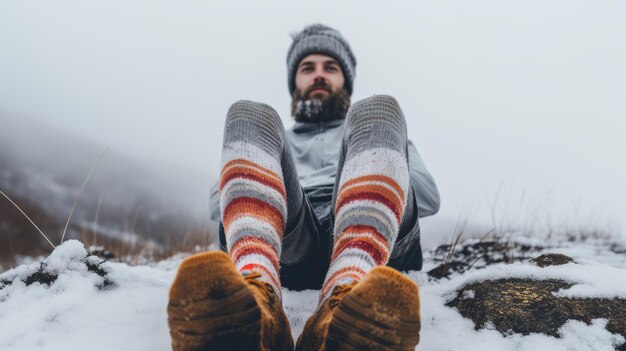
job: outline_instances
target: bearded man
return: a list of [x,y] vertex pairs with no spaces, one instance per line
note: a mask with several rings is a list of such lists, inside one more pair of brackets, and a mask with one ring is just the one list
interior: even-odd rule
[[405,118],[397,101],[391,96],[378,94],[350,105],[355,75],[356,60],[348,43],[337,30],[315,23],[295,35],[287,56],[289,90],[292,95],[291,111],[296,123],[286,131],[277,113],[271,106],[251,101],[238,101],[231,106],[226,117],[219,181],[211,188],[211,218],[220,223],[220,242],[222,250],[197,254],[183,261],[170,291],[168,318],[174,350],[293,350],[294,345],[288,321],[282,307],[281,287],[297,290],[321,289],[317,311],[309,318],[296,346],[297,350],[375,349],[386,350],[413,350],[419,341],[419,295],[417,285],[397,271],[422,269],[419,218],[437,213],[440,201],[437,188],[412,142],[408,140]]

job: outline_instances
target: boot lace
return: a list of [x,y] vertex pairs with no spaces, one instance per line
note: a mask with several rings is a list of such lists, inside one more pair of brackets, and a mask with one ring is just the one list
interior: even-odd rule
[[252,282],[252,281],[260,283],[261,282],[255,279],[262,277],[261,276],[261,274],[255,271],[252,272],[244,276],[244,279],[248,281]]
[[346,294],[352,290],[354,286],[359,282],[355,281],[352,281],[352,282],[345,284],[338,285],[334,287],[331,295],[329,299],[329,308],[333,308],[336,307],[341,300]]
[[273,293],[273,289],[271,285],[261,281],[257,279],[263,275],[255,271],[243,276],[247,283],[248,283],[264,289],[270,289]]
[[268,283],[258,280],[262,275],[255,271],[254,271],[244,276],[245,281],[249,284],[255,286],[265,294],[268,299],[269,303],[271,304],[275,303],[276,298],[276,293],[273,287]]

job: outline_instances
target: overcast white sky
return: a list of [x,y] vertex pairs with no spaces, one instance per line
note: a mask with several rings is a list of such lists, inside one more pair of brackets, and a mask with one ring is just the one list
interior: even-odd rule
[[[35,118],[82,135],[124,153],[199,171],[211,179],[217,178],[224,116],[231,102],[244,98],[268,103],[278,110],[288,128],[291,124],[285,59],[291,33],[315,21],[335,27],[348,39],[358,60],[353,100],[384,92],[395,96],[403,107],[411,137],[441,189],[443,204],[440,214],[424,221],[424,240],[438,240],[452,233],[457,217],[471,226],[490,228],[494,212],[499,225],[511,223],[531,228],[542,225],[563,228],[601,227],[626,233],[626,165],[623,154],[626,147],[626,1],[571,0],[533,1],[303,1],[29,1],[5,0],[0,3],[0,113]],[[200,194],[208,193],[204,183],[194,185]]]

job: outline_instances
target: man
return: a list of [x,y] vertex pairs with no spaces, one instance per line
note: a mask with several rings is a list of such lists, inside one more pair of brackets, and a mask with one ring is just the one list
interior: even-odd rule
[[356,62],[348,42],[334,29],[316,23],[296,35],[287,55],[289,89],[292,94],[292,114],[296,121],[293,128],[285,130],[277,113],[269,105],[241,100],[230,107],[226,118],[220,179],[211,191],[211,217],[220,223],[220,242],[223,250],[195,255],[183,261],[171,290],[168,314],[174,350],[293,350],[293,342],[288,322],[281,305],[281,286],[292,289],[321,288],[318,309],[307,322],[296,346],[296,350],[352,349],[411,350],[419,341],[419,297],[417,285],[397,271],[421,269],[422,260],[418,217],[434,214],[440,208],[438,191],[414,146],[407,138],[406,123],[399,105],[391,96],[377,95],[350,105]]

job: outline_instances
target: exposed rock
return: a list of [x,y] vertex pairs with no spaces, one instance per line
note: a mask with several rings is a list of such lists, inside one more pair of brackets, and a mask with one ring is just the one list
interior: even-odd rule
[[427,272],[428,276],[438,279],[440,279],[444,277],[448,277],[451,273],[456,272],[463,272],[469,269],[471,266],[461,261],[452,261],[448,263],[444,263],[439,265],[433,269]]
[[610,248],[611,251],[617,254],[626,254],[626,246],[617,243],[613,243]]
[[468,242],[453,248],[451,245],[442,245],[430,252],[433,262],[442,262],[438,266],[426,273],[431,277],[438,279],[446,277],[455,272],[463,273],[471,268],[483,268],[490,265],[498,263],[510,263],[531,258],[533,254],[543,249],[542,247],[505,241],[477,241],[473,242]]
[[[626,337],[626,300],[615,298],[611,299],[603,298],[572,298],[558,297],[553,294],[561,289],[568,289],[574,284],[559,280],[501,279],[469,284],[458,291],[456,297],[446,305],[456,307],[463,317],[471,319],[474,323],[476,330],[484,328],[488,323],[504,335],[519,333],[525,335],[532,333],[541,333],[559,337],[558,330],[567,321],[573,319],[590,324],[593,319],[604,318],[608,320],[607,330],[612,333],[616,333]],[[626,342],[617,350],[626,351]]]
[[549,266],[554,266],[563,265],[569,263],[574,262],[572,258],[568,256],[562,254],[554,253],[550,253],[548,254],[544,254],[537,257],[529,261],[534,263],[538,266],[543,268]]

